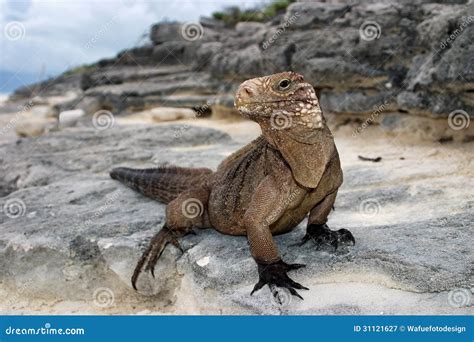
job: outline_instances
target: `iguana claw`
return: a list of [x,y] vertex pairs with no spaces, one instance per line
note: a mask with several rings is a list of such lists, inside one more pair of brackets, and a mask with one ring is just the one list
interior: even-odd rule
[[137,264],[133,273],[131,281],[134,289],[137,290],[136,283],[141,272],[146,263],[145,271],[150,271],[154,278],[154,269],[157,262],[165,248],[168,243],[170,243],[180,250],[182,252],[184,252],[179,243],[176,233],[172,231],[165,225],[151,240],[149,245],[145,251],[142,255]]
[[331,230],[326,224],[312,224],[307,227],[307,232],[300,243],[297,245],[301,246],[311,239],[319,247],[323,245],[331,245],[337,250],[338,246],[342,244],[346,244],[350,243],[355,246],[355,238],[349,230],[345,229],[340,229],[336,231]]
[[287,271],[293,270],[301,268],[306,266],[303,264],[288,264],[281,260],[273,263],[267,264],[257,262],[258,266],[259,280],[252,290],[251,295],[255,292],[261,289],[263,286],[268,284],[274,295],[274,286],[285,288],[289,290],[291,294],[301,299],[304,299],[298,293],[295,289],[302,289],[309,290],[308,288],[294,281],[287,276]]

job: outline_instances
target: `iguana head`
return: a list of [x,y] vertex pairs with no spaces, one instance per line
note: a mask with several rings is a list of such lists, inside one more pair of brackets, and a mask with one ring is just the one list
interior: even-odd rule
[[284,72],[267,76],[251,79],[244,82],[240,85],[235,97],[235,105],[242,115],[260,123],[269,121],[271,125],[271,129],[290,129],[295,126],[299,126],[300,128],[317,129],[323,127],[323,119],[322,114],[314,88],[304,80],[303,76],[294,72]]
[[236,108],[245,116],[258,123],[266,140],[280,151],[283,157],[290,166],[295,180],[300,184],[309,188],[315,188],[319,183],[327,164],[333,157],[335,149],[333,138],[329,129],[326,125],[313,87],[305,81],[302,75],[292,72],[285,72],[268,76],[248,80],[241,84],[236,94],[235,103]]

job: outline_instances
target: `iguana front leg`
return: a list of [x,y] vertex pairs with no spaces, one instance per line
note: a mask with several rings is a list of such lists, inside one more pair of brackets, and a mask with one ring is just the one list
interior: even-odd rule
[[310,239],[319,247],[323,245],[331,245],[337,250],[338,246],[342,244],[346,244],[350,243],[355,244],[355,240],[351,232],[346,229],[340,229],[336,231],[330,230],[326,223],[328,215],[333,207],[336,198],[337,192],[336,191],[328,195],[311,210],[308,220],[307,232],[300,244],[300,246],[306,243]]
[[285,174],[280,176],[277,182],[276,176],[270,175],[265,178],[258,186],[252,198],[244,217],[244,223],[246,227],[249,244],[251,253],[258,266],[259,280],[252,291],[251,294],[268,284],[274,296],[278,296],[275,286],[287,288],[291,294],[303,299],[294,289],[309,289],[287,277],[287,271],[304,267],[302,264],[288,264],[281,260],[277,247],[273,239],[270,229],[270,225],[278,220],[287,207],[289,202],[288,200],[291,188],[291,174],[289,170],[285,170]]

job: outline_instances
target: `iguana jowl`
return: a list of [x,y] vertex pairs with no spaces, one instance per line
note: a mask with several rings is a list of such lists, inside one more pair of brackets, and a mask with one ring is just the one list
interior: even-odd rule
[[268,284],[275,295],[275,286],[287,288],[292,294],[301,298],[295,289],[308,289],[288,277],[287,272],[305,266],[300,264],[288,264],[282,260],[272,236],[293,230],[309,213],[307,231],[301,244],[311,239],[317,244],[329,244],[337,248],[339,243],[356,242],[351,233],[344,228],[334,232],[326,226],[327,219],[335,200],[337,191],[343,180],[338,153],[332,135],[325,122],[313,87],[298,74],[291,71],[245,81],[240,85],[235,98],[236,108],[246,117],[257,122],[261,127],[262,135],[224,160],[215,172],[205,168],[165,167],[141,170],[119,168],[112,170],[111,177],[120,181],[149,197],[167,203],[165,225],[153,238],[138,263],[132,277],[132,285],[136,290],[136,281],[143,268],[152,272],[159,257],[169,242],[179,248],[178,238],[193,232],[193,228],[213,228],[226,235],[247,235],[251,254],[258,266],[259,280],[252,293]]

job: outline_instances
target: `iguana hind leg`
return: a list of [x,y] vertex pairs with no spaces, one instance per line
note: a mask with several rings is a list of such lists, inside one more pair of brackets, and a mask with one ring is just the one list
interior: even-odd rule
[[316,244],[318,248],[324,245],[334,246],[335,250],[342,244],[355,244],[355,239],[350,231],[344,228],[336,231],[330,230],[326,223],[328,216],[336,199],[337,191],[336,191],[328,195],[311,210],[308,220],[307,232],[299,244],[300,246],[311,240]]
[[166,223],[161,230],[152,238],[147,248],[139,260],[135,268],[131,279],[133,288],[137,291],[136,284],[141,271],[146,264],[145,271],[151,271],[152,276],[154,277],[154,268],[159,258],[163,252],[165,248],[168,243],[172,243],[176,247],[182,251],[182,249],[177,238],[183,236],[182,234],[179,234],[168,228]]
[[149,245],[140,258],[134,270],[131,281],[134,289],[136,290],[136,284],[139,276],[143,270],[148,271],[154,276],[154,269],[156,264],[167,245],[170,243],[182,251],[183,251],[179,243],[178,239],[185,235],[193,232],[193,228],[201,228],[209,226],[207,210],[208,197],[209,193],[205,187],[186,191],[181,194],[175,199],[169,203],[166,209],[166,222],[162,229],[151,239]]

